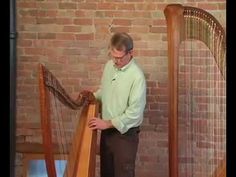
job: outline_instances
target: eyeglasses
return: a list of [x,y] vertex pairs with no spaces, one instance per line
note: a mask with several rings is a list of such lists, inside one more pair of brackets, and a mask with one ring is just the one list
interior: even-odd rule
[[119,61],[117,60],[122,61],[124,58],[129,52],[125,52],[125,54],[120,57],[115,57],[111,55],[111,52],[108,53],[110,54],[108,54],[110,58],[114,61]]

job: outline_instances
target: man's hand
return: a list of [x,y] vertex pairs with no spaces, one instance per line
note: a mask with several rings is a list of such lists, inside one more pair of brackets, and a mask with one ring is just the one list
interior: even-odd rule
[[91,128],[93,130],[99,129],[100,130],[104,130],[109,128],[113,128],[113,126],[111,122],[112,121],[107,120],[103,120],[99,118],[95,117],[94,117],[90,119],[88,123],[89,128]]
[[85,104],[93,103],[97,100],[96,99],[92,92],[87,90],[82,90],[84,91],[81,91],[77,99],[77,101],[81,101],[85,102]]

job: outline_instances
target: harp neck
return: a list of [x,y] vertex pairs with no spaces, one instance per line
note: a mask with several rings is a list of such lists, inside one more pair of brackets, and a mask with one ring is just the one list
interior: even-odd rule
[[224,29],[217,19],[209,13],[201,9],[193,7],[187,6],[183,6],[179,4],[171,4],[167,5],[164,11],[167,23],[168,50],[172,55],[176,55],[171,58],[177,59],[178,55],[179,46],[182,41],[194,39],[194,40],[198,40],[204,43],[209,49],[214,57],[218,67],[224,79],[226,78],[226,62],[225,58],[226,52],[226,40],[225,33]]
[[50,91],[65,105],[72,109],[78,109],[82,106],[84,102],[83,98],[81,98],[78,100],[74,100],[67,94],[65,90],[61,85],[55,76],[45,67],[41,64],[39,64],[39,67],[41,82],[43,82],[42,85],[42,87],[45,87]]

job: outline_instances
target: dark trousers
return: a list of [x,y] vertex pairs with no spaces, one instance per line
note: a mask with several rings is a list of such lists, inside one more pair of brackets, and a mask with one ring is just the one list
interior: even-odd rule
[[100,163],[101,167],[100,169],[101,173],[101,177],[134,177],[135,175],[135,162],[137,151],[139,140],[139,127],[135,127],[128,130],[125,134],[121,134],[118,130],[114,129],[115,128],[111,129],[104,130],[101,132],[100,147]]

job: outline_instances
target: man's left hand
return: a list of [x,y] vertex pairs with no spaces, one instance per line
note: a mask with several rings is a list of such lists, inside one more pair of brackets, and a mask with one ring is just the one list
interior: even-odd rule
[[114,127],[113,126],[111,122],[112,121],[107,120],[103,120],[99,118],[95,117],[93,117],[89,120],[88,124],[89,128],[91,128],[93,130],[99,129],[100,130],[104,130],[110,128]]

